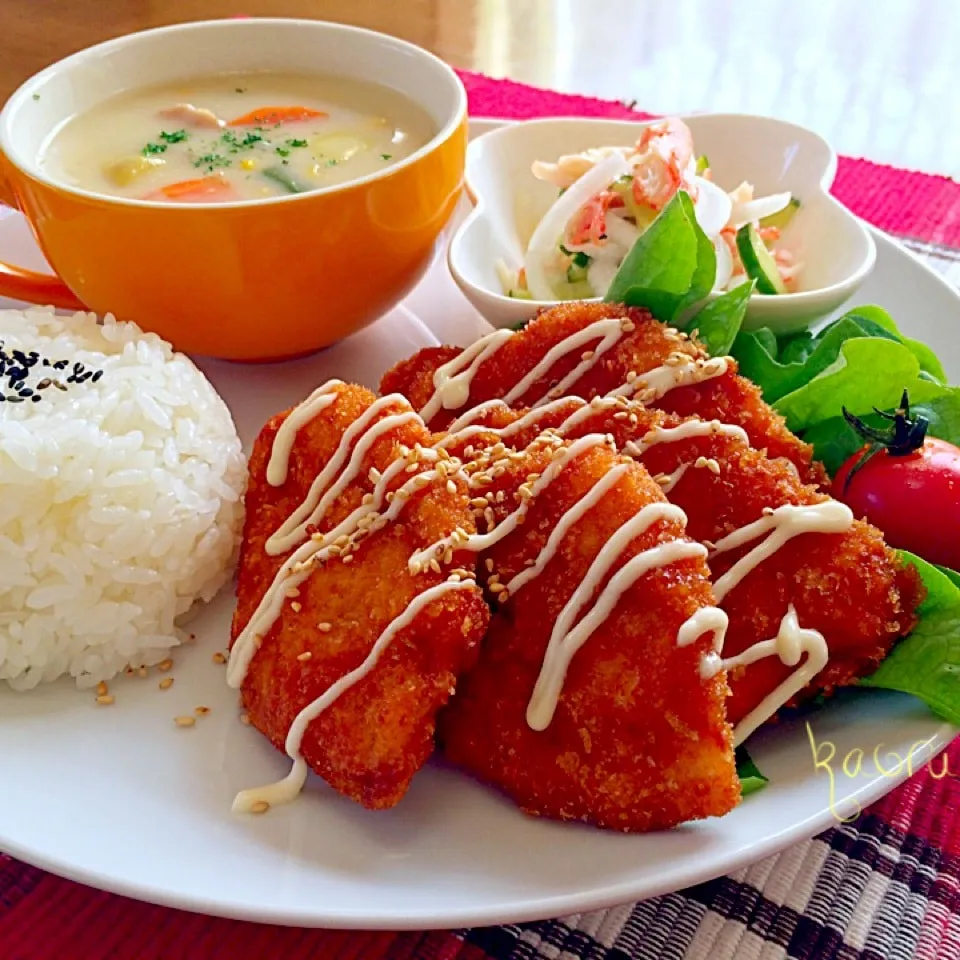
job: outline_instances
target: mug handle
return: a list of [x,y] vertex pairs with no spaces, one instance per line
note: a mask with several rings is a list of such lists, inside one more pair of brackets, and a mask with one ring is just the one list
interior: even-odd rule
[[[51,274],[43,274],[0,261],[0,296],[41,305],[51,305],[58,308],[82,311],[87,309],[60,278]],[[19,209],[13,190],[4,176],[2,167],[0,167],[0,207],[7,206],[15,210]]]

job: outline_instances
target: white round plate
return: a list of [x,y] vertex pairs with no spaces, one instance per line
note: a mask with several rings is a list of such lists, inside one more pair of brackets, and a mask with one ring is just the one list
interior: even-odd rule
[[[521,921],[578,912],[672,891],[725,873],[814,834],[890,790],[908,774],[888,753],[912,754],[913,769],[949,742],[957,730],[933,718],[922,704],[906,696],[863,691],[839,699],[808,719],[763,732],[751,740],[750,751],[771,782],[728,816],[659,834],[628,836],[527,818],[497,794],[434,761],[417,777],[408,796],[391,812],[367,812],[336,795],[315,777],[297,802],[260,817],[232,816],[229,805],[238,789],[279,778],[288,764],[257,732],[239,723],[236,699],[210,655],[226,646],[233,598],[224,594],[193,622],[197,640],[175,655],[174,687],[158,691],[159,674],[113,682],[116,704],[105,708],[64,682],[23,695],[0,690],[0,849],[58,874],[136,898],[218,915],[295,925],[358,928],[434,928]],[[298,401],[315,385],[334,375],[374,386],[385,367],[425,344],[468,342],[485,328],[455,288],[440,257],[406,304],[360,334],[318,356],[281,366],[251,367],[204,361],[203,367],[230,405],[247,444],[270,415]],[[857,300],[883,304],[907,332],[934,345],[954,380],[960,379],[960,296],[896,243],[877,233],[878,265]],[[19,217],[0,214],[0,259],[43,264]],[[193,729],[177,729],[171,719],[202,704],[212,709]],[[810,730],[823,759],[833,746],[832,774],[814,765]],[[852,759],[843,773],[841,759],[855,748],[865,753],[860,771]],[[871,759],[876,747],[885,773]]]

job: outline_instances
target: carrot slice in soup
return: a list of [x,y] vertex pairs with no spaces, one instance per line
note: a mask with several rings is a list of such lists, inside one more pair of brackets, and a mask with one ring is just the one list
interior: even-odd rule
[[301,106],[281,106],[279,107],[262,107],[229,121],[228,126],[268,126],[280,123],[299,122],[329,116],[326,112],[316,110]]
[[211,202],[238,199],[238,195],[231,183],[220,177],[213,176],[182,181],[167,185],[142,197],[146,200],[168,200],[184,202]]

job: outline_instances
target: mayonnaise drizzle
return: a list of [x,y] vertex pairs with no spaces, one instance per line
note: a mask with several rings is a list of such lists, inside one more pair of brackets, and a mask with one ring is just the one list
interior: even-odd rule
[[427,404],[419,412],[424,421],[428,423],[441,409],[459,409],[469,400],[472,381],[481,364],[501,348],[514,335],[514,331],[507,329],[493,331],[475,342],[451,360],[437,368],[433,376],[434,392]]
[[466,413],[451,424],[447,433],[432,445],[435,448],[448,447],[477,435],[492,435],[502,439],[513,437],[524,429],[537,423],[555,411],[571,405],[585,406],[587,402],[577,397],[564,397],[529,410],[515,421],[500,428],[472,423],[494,409],[510,410],[510,406],[502,400],[493,400],[484,402]]
[[630,468],[627,464],[619,464],[597,481],[586,494],[564,513],[557,523],[537,557],[534,565],[525,569],[513,577],[505,586],[510,597],[519,589],[542,572],[555,554],[558,547],[573,526],[593,507],[629,472]]
[[[606,397],[595,397],[588,403],[584,402],[557,427],[557,432],[561,435],[568,435],[573,429],[606,409],[622,410],[627,409],[624,405],[624,401],[618,398]],[[568,402],[572,399],[568,397],[563,399]],[[558,404],[563,401],[554,401]]]
[[612,576],[587,614],[574,626],[575,620],[630,542],[659,520],[686,521],[685,513],[679,508],[669,503],[654,503],[647,505],[620,527],[605,544],[592,563],[585,577],[566,604],[553,627],[541,670],[527,708],[526,719],[532,730],[545,730],[552,720],[569,665],[574,655],[613,611],[622,596],[641,576],[649,571],[686,558],[704,558],[708,552],[702,544],[683,540],[673,540],[661,543],[634,556]]
[[[724,659],[721,655],[728,624],[727,615],[717,607],[702,607],[684,623],[678,634],[677,645],[681,647],[689,645],[705,633],[710,632],[713,636],[712,649],[701,661],[700,674],[705,679],[710,679],[721,672],[747,666],[770,656],[777,656],[786,667],[798,667],[734,727],[735,744],[740,745],[824,669],[829,659],[829,649],[826,639],[818,630],[800,627],[796,610],[790,603],[775,637],[754,644],[736,656]],[[807,659],[801,664],[804,653]]]
[[[781,622],[777,635],[773,638],[755,644],[736,656],[722,661],[721,669],[732,670],[739,666],[746,666],[768,656],[776,655],[785,666],[797,668],[737,724],[734,730],[735,745],[740,745],[759,727],[811,681],[828,664],[829,650],[825,637],[817,630],[800,627],[796,610],[791,603]],[[805,653],[807,660],[799,664]]]
[[623,336],[623,320],[619,318],[607,318],[595,322],[562,340],[551,348],[545,355],[503,398],[509,404],[521,398],[538,380],[547,375],[556,363],[572,351],[601,337],[600,343],[581,359],[580,363],[538,400],[531,405],[535,408],[541,406],[548,401],[561,395],[590,370],[604,354],[614,347]]
[[589,434],[556,451],[554,457],[530,488],[530,494],[517,509],[508,515],[492,530],[484,534],[477,533],[465,537],[455,532],[413,554],[409,562],[410,572],[417,573],[430,563],[431,559],[440,557],[450,548],[478,553],[490,548],[516,529],[536,498],[557,476],[564,467],[587,449],[612,443],[609,436],[601,434]]
[[[554,365],[571,352],[599,338],[599,343],[583,355],[581,361],[554,386],[531,405],[538,408],[561,396],[588,372],[624,335],[625,318],[603,318],[568,336],[549,349],[542,359],[505,394],[503,401],[509,405],[520,399],[542,378],[547,376]],[[515,333],[510,330],[495,330],[475,342],[436,370],[433,377],[434,393],[419,413],[427,424],[442,409],[459,409],[468,403],[473,379],[480,366],[503,346]],[[676,387],[699,383],[725,374],[728,369],[728,357],[704,359],[675,353],[669,362],[638,375],[606,395],[610,397],[625,397],[637,394],[647,403],[657,400]],[[451,431],[455,433],[471,422],[459,417]]]
[[[247,624],[238,636],[231,651],[227,671],[227,684],[235,689],[241,686],[257,648],[257,641],[271,629],[282,611],[287,591],[300,585],[311,575],[314,565],[335,556],[332,532],[327,535],[304,543],[284,561]],[[359,507],[355,514],[360,514],[353,529],[361,527],[366,516],[372,521],[367,528],[372,532],[395,520],[412,495],[439,479],[447,479],[455,474],[430,470],[415,475],[395,491],[388,508],[383,514],[378,513],[378,501],[376,492],[372,503]],[[383,481],[378,486],[383,493],[386,485]],[[395,462],[408,465],[403,459]],[[395,470],[393,477],[403,470]]]
[[[370,411],[381,412],[387,404],[382,401],[396,402],[396,394],[374,404],[345,432],[333,457],[315,479],[306,498],[265,543],[265,552],[269,555],[278,555],[291,549],[308,537],[309,528],[318,524],[330,507],[351,481],[355,480],[360,473],[364,458],[379,438],[408,423],[423,423],[414,411],[388,416],[371,424]],[[345,468],[343,462],[349,448],[349,443],[359,435]]]
[[642,402],[650,403],[660,399],[673,389],[683,386],[694,385],[724,375],[728,369],[727,357],[715,357],[710,359],[688,358],[682,362],[661,365],[641,374],[605,395],[609,397],[637,395]]
[[628,441],[623,448],[623,452],[632,457],[640,457],[649,449],[659,444],[677,442],[687,439],[720,435],[735,437],[747,443],[749,442],[746,432],[739,426],[728,424],[715,420],[690,420],[673,427],[654,427],[638,441]]
[[446,581],[429,588],[413,598],[401,614],[391,621],[377,639],[367,656],[360,665],[334,682],[324,693],[301,710],[292,723],[285,740],[285,751],[294,764],[287,777],[275,783],[242,791],[236,797],[233,804],[233,812],[249,812],[259,801],[265,801],[272,806],[292,800],[298,795],[305,783],[307,768],[301,752],[303,738],[310,723],[323,713],[344,693],[367,676],[376,666],[384,652],[399,632],[408,627],[425,607],[449,592],[467,589],[477,589],[474,580]]
[[447,429],[448,434],[453,434],[465,427],[474,423],[489,412],[496,411],[509,411],[510,407],[501,399],[493,399],[483,402],[469,409],[463,414],[450,423]]
[[854,518],[850,508],[834,499],[810,505],[786,505],[766,511],[762,518],[735,531],[716,542],[711,552],[712,557],[737,548],[765,534],[770,534],[737,561],[713,586],[717,602],[722,602],[728,593],[749,573],[793,538],[804,533],[843,533],[851,528]]
[[294,408],[281,425],[274,439],[270,457],[266,470],[266,480],[272,486],[280,486],[284,484],[288,475],[289,459],[293,444],[300,429],[311,421],[323,410],[335,402],[337,397],[336,388],[343,385],[343,381],[332,379],[315,390],[303,401]]
[[657,478],[657,482],[664,494],[670,493],[693,464],[689,462],[679,465],[675,470],[661,478]]

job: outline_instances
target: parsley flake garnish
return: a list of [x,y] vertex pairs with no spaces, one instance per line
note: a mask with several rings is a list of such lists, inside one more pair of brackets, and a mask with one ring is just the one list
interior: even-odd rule
[[239,94],[245,93],[248,89],[244,87],[235,87],[235,92]]
[[384,153],[380,155],[382,160],[387,161],[392,159],[392,155],[390,154]]
[[282,157],[286,157],[290,155],[290,150],[279,146],[275,148],[277,154]]
[[304,139],[287,139],[285,142],[287,146],[294,148],[300,148],[308,146],[308,141]]
[[148,156],[162,153],[167,150],[167,145],[163,143],[158,143],[148,142],[141,151],[143,155]]
[[31,98],[35,101],[39,101],[40,99],[40,94],[38,93],[34,93]]
[[206,167],[207,172],[211,172],[218,167],[225,167],[231,165],[232,161],[228,158],[220,154],[212,153],[208,153],[195,160],[193,164],[196,168]]
[[184,141],[188,139],[188,134],[185,128],[171,132],[161,131],[159,138],[168,144],[175,144]]

